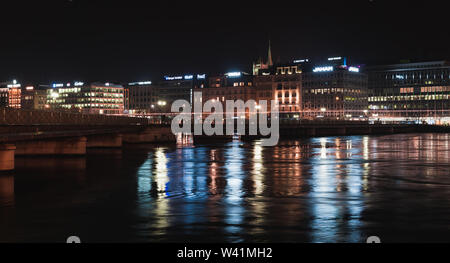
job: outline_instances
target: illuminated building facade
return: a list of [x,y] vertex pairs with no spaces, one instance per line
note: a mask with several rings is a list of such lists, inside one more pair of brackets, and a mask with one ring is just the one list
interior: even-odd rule
[[145,81],[141,82],[137,82],[129,83],[126,88],[128,92],[127,101],[128,105],[127,109],[130,114],[142,114],[149,113],[155,110],[155,107],[157,107],[158,97],[158,86],[153,85],[151,81]]
[[361,72],[359,66],[347,66],[347,59],[344,57],[331,57],[323,62],[311,63],[309,59],[299,59],[287,64],[277,64],[267,69],[260,69],[254,79],[257,97],[256,99],[277,100],[279,105],[280,117],[286,119],[297,119],[302,118],[311,119],[320,118],[343,119],[366,118],[368,106],[367,103],[367,75]]
[[439,122],[442,117],[446,118],[450,117],[450,104],[449,100],[450,94],[450,63],[445,61],[436,61],[434,62],[395,64],[393,65],[375,66],[368,68],[369,80],[369,108],[372,115],[376,118],[395,117],[416,119],[423,118],[422,121],[433,122]]
[[296,119],[300,118],[301,107],[302,71],[298,64],[284,64],[282,65],[276,65],[273,67],[259,72],[260,75],[254,77],[255,87],[255,91],[257,100],[265,100],[269,101],[273,100],[278,101],[280,116],[285,119]]
[[58,84],[53,84],[50,89],[47,90],[47,102],[52,109],[63,109],[76,111],[88,114],[123,114],[124,110],[124,86],[110,83],[98,83],[86,84],[82,82],[74,82],[76,83]]
[[46,106],[47,102],[47,89],[50,87],[41,85],[37,86],[31,85],[27,85],[22,87],[21,98],[21,108],[26,109],[33,110],[43,110],[47,108]]
[[242,72],[231,72],[226,74],[209,78],[209,86],[205,89],[195,90],[202,92],[202,97],[203,103],[209,100],[221,101],[224,107],[227,100],[241,100],[245,102],[251,99],[255,99],[255,90],[253,86],[253,76]]
[[333,57],[322,63],[314,65],[308,64],[304,66],[302,77],[302,114],[304,118],[312,119],[317,118],[342,119],[367,119],[368,105],[367,101],[368,93],[368,78],[366,74],[361,72],[360,66],[347,66],[347,58],[337,57]]
[[15,80],[11,82],[0,83],[0,107],[2,107],[21,108],[21,84],[17,83],[17,81]]
[[158,83],[158,103],[160,107],[168,107],[170,112],[170,106],[174,101],[182,99],[192,103],[193,97],[193,91],[198,88],[201,89],[207,87],[207,79],[206,74],[187,74],[189,75],[177,76],[165,76],[163,81]]

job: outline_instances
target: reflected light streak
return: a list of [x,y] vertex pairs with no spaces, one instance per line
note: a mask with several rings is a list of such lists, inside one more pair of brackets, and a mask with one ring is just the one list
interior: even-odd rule
[[327,157],[327,139],[325,138],[321,138],[320,141],[321,145],[320,158],[322,159],[326,159]]
[[264,192],[263,175],[264,167],[263,162],[264,162],[262,154],[263,148],[261,145],[261,142],[256,142],[253,151],[254,155],[253,156],[253,178],[255,190],[255,195],[260,195]]
[[239,142],[232,142],[226,152],[225,169],[227,170],[226,199],[227,203],[225,208],[226,212],[225,223],[228,224],[226,231],[230,233],[231,242],[240,241],[233,238],[233,235],[240,233],[242,228],[241,225],[243,221],[245,210],[242,204],[243,200],[243,176],[245,175],[243,169],[243,163],[245,156],[243,150],[239,146]]

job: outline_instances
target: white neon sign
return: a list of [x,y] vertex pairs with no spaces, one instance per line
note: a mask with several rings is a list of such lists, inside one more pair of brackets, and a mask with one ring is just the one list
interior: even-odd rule
[[184,78],[181,76],[165,76],[165,80],[180,80]]
[[300,63],[309,62],[309,59],[303,59],[299,60],[294,60],[294,63]]
[[241,72],[230,72],[226,74],[226,76],[231,77],[240,77],[241,76]]
[[361,70],[359,68],[355,67],[350,67],[349,66],[348,71],[353,72],[359,73],[358,72]]
[[150,85],[153,83],[150,81],[145,81],[141,82],[137,82],[129,83],[130,86],[137,85]]
[[323,67],[317,67],[313,69],[313,72],[329,72],[334,70],[333,66],[325,66]]

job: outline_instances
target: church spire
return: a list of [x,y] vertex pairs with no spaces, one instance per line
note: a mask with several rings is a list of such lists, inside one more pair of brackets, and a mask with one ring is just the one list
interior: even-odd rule
[[271,49],[271,43],[269,39],[269,43],[268,56],[268,60],[267,62],[268,66],[273,66],[272,54]]

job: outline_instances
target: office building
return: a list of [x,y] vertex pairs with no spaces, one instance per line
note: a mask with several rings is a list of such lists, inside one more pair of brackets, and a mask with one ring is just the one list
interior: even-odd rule
[[193,97],[193,93],[194,89],[201,89],[207,87],[207,79],[206,74],[187,74],[189,75],[169,76],[165,76],[163,80],[158,83],[158,103],[159,108],[163,108],[170,111],[170,107],[174,101],[179,100],[185,100],[192,103]]
[[209,84],[207,88],[203,89],[195,90],[202,92],[202,97],[203,103],[209,100],[221,101],[224,106],[227,100],[241,100],[245,102],[251,99],[255,99],[253,84],[253,76],[243,72],[231,72],[221,75],[217,76],[213,76],[208,79]]
[[367,75],[363,73],[360,66],[351,66],[347,65],[347,59],[343,57],[332,57],[322,62],[314,63],[308,63],[303,67],[302,82],[302,117],[309,119],[321,118],[336,119],[367,119],[368,107],[367,99],[368,93],[367,89],[368,81]]
[[135,82],[129,83],[126,87],[127,93],[126,100],[127,104],[126,108],[129,114],[144,114],[154,112],[158,104],[158,94],[159,88],[155,85],[153,85],[151,81],[144,81],[142,82]]
[[369,82],[369,109],[374,119],[387,120],[391,119],[416,121],[420,122],[425,121],[429,123],[442,122],[449,122],[450,112],[450,104],[449,100],[450,92],[450,63],[446,61],[436,61],[432,62],[410,63],[374,66],[368,68]]
[[43,110],[49,108],[47,104],[47,90],[50,86],[40,85],[27,85],[22,87],[21,96],[21,108],[23,109],[36,110]]
[[75,111],[87,114],[123,114],[124,110],[124,86],[111,83],[98,83],[86,84],[82,82],[75,82],[66,84],[58,83],[52,84],[51,88],[47,90],[47,102],[52,109],[62,109]]

